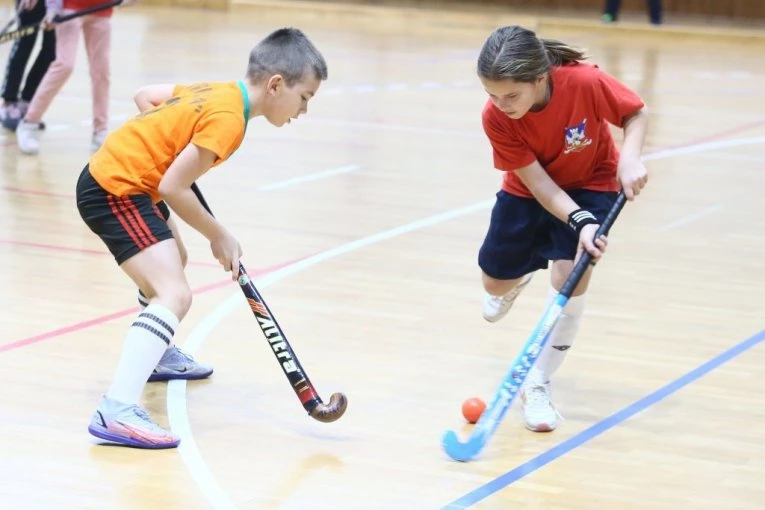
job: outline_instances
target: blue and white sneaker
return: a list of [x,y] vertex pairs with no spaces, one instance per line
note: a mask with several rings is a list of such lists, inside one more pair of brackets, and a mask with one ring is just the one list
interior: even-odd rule
[[176,380],[195,380],[207,378],[213,373],[213,367],[198,362],[191,356],[183,352],[174,345],[167,348],[148,380],[150,382]]

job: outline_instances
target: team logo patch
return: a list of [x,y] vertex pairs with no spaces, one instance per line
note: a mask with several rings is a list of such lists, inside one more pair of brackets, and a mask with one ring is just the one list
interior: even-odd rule
[[565,128],[565,147],[564,154],[568,154],[574,152],[580,152],[592,143],[591,139],[587,138],[586,131],[586,127],[587,119],[585,118],[582,122],[576,125]]

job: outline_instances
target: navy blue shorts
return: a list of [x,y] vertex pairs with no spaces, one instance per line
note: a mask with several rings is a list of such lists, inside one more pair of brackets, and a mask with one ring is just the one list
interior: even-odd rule
[[[522,198],[500,190],[496,196],[496,201],[492,210],[489,228],[478,256],[479,266],[485,274],[496,279],[515,279],[536,270],[548,268],[549,261],[560,260],[574,260],[579,240],[573,229],[546,211],[540,203],[532,198]],[[618,194],[614,192],[608,192],[585,190],[567,190],[568,194],[581,208],[590,210],[601,222],[610,210]]]

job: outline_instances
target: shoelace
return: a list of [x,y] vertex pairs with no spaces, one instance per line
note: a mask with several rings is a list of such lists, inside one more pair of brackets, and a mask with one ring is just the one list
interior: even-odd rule
[[527,406],[537,410],[542,407],[548,407],[552,408],[558,418],[563,419],[563,417],[550,400],[548,392],[544,386],[534,386],[526,389],[526,400]]
[[181,350],[177,347],[172,347],[171,349],[173,357],[174,356],[180,356],[184,361],[193,362],[194,358],[190,355]]
[[147,412],[137,406],[133,406],[133,413],[144,421],[148,427],[149,427],[154,431],[162,432],[166,432],[160,427],[152,421]]

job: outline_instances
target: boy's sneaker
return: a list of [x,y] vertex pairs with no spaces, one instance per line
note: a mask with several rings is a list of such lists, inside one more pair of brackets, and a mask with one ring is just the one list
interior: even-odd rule
[[549,381],[545,383],[540,383],[532,379],[527,381],[521,389],[520,395],[521,399],[523,418],[527,429],[537,432],[549,432],[555,430],[559,418],[562,418],[551,402],[550,387]]
[[160,381],[166,381],[178,379],[185,380],[193,380],[207,378],[213,373],[213,367],[196,362],[193,357],[183,352],[177,347],[173,345],[167,349],[148,380],[149,382]]
[[111,442],[140,448],[155,449],[173,448],[179,445],[180,439],[153,422],[147,413],[137,405],[127,405],[104,396],[91,421],[88,430],[92,435]]
[[528,273],[519,284],[503,296],[493,296],[487,293],[484,298],[483,309],[483,318],[490,322],[496,322],[505,316],[511,308],[515,300],[532,279],[533,273]]

